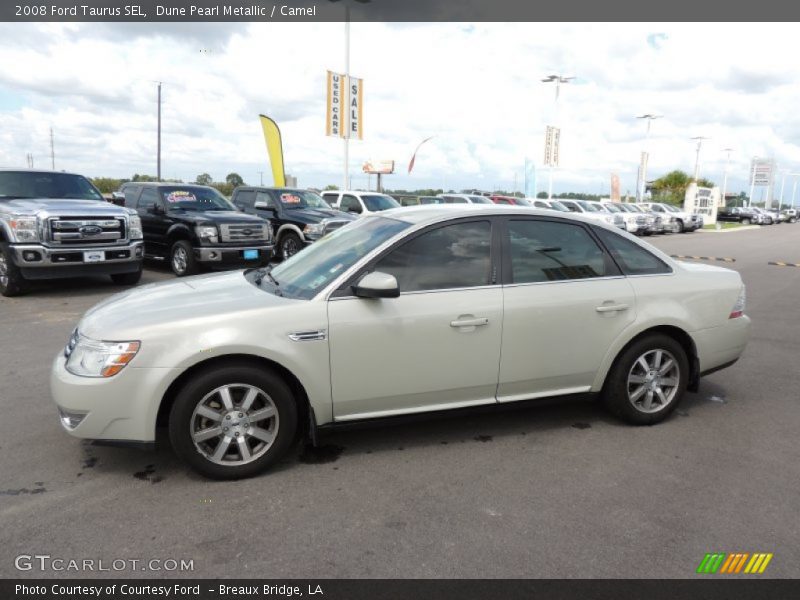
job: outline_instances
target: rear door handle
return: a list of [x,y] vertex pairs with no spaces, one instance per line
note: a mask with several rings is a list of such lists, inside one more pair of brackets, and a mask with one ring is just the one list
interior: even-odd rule
[[623,311],[628,309],[630,305],[624,304],[615,304],[611,305],[603,305],[596,307],[596,311],[600,313],[613,312]]
[[468,327],[483,326],[489,323],[489,318],[472,318],[470,319],[464,319],[451,321],[450,326],[456,328],[464,327]]

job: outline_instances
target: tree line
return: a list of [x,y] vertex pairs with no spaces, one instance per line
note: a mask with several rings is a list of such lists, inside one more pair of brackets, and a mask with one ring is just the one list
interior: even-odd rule
[[[169,183],[191,183],[213,187],[226,196],[231,196],[234,189],[239,186],[246,184],[242,177],[236,172],[231,172],[226,176],[224,181],[220,182],[214,181],[212,176],[207,173],[201,173],[191,182],[185,182],[179,179],[161,179],[162,182]],[[101,177],[89,178],[102,194],[108,194],[118,190],[123,183],[132,182],[152,182],[159,181],[155,176],[135,173],[131,178],[119,178]]]

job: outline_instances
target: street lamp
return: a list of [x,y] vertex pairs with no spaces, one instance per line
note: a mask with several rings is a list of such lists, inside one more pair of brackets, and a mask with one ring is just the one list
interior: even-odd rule
[[721,202],[719,206],[726,206],[726,199],[727,182],[729,170],[730,156],[733,149],[731,148],[726,148],[722,151],[726,152],[726,161],[724,173]]
[[703,140],[711,139],[703,136],[697,136],[689,139],[697,140],[696,155],[696,159],[694,171],[694,182],[697,183],[699,174],[699,160],[700,152]]
[[797,186],[798,177],[800,177],[800,173],[790,173],[790,174],[793,178],[792,203],[791,205],[793,210],[795,207],[795,197]]
[[[565,76],[557,74],[551,74],[541,79],[542,82],[547,83],[555,83],[554,116],[554,121],[556,121],[554,127],[558,128],[558,102],[561,84],[565,84],[574,79],[574,76]],[[551,156],[549,167],[548,196],[548,200],[552,200],[553,175],[554,157]],[[553,153],[555,153],[559,142],[558,141],[554,141]],[[560,129],[558,129],[559,137],[560,139]]]
[[646,185],[647,164],[649,157],[648,148],[649,150],[649,139],[652,120],[664,117],[663,115],[645,114],[635,118],[640,119],[646,119],[647,123],[645,143],[644,151],[642,153],[639,177],[640,175],[640,181],[637,185],[637,202],[643,202]]

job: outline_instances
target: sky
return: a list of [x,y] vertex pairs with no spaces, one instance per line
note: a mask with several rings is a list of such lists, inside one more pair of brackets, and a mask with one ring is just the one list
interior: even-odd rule
[[[524,191],[526,157],[537,165],[537,191],[547,190],[548,172],[543,163],[545,126],[553,123],[561,126],[560,166],[553,174],[553,192],[609,193],[611,173],[619,174],[622,193],[635,194],[638,161],[645,144],[646,123],[636,115],[657,114],[649,135],[649,180],[676,168],[693,173],[696,156],[696,136],[705,136],[700,155],[700,175],[721,185],[730,150],[728,191],[748,191],[751,156],[773,157],[789,173],[800,172],[800,40],[793,24],[733,24],[351,23],[350,72],[364,80],[364,139],[350,141],[351,186],[364,189],[371,183],[360,167],[367,160],[395,159],[397,173],[384,178],[384,187],[395,189],[443,188]],[[304,188],[343,183],[343,140],[325,136],[326,70],[344,70],[344,25],[340,23],[31,23],[0,26],[0,167],[24,167],[30,152],[36,167],[50,168],[50,127],[54,131],[55,168],[92,176],[123,177],[156,172],[156,81],[163,81],[162,177],[191,181],[205,171],[219,181],[236,171],[250,184],[272,184],[258,113],[275,118],[282,130],[286,169]],[[540,81],[553,72],[576,77],[563,87],[557,104],[554,86]],[[430,136],[435,137],[420,149],[413,172],[408,176],[407,165],[418,142]]]

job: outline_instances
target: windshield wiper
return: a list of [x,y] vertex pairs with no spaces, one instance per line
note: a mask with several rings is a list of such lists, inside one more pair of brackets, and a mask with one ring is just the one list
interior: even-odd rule
[[[254,280],[255,284],[260,287],[264,277],[268,277],[277,288],[280,286],[279,282],[271,274],[272,267],[265,267],[258,270],[258,274]],[[279,289],[275,289],[277,295],[282,295]]]

